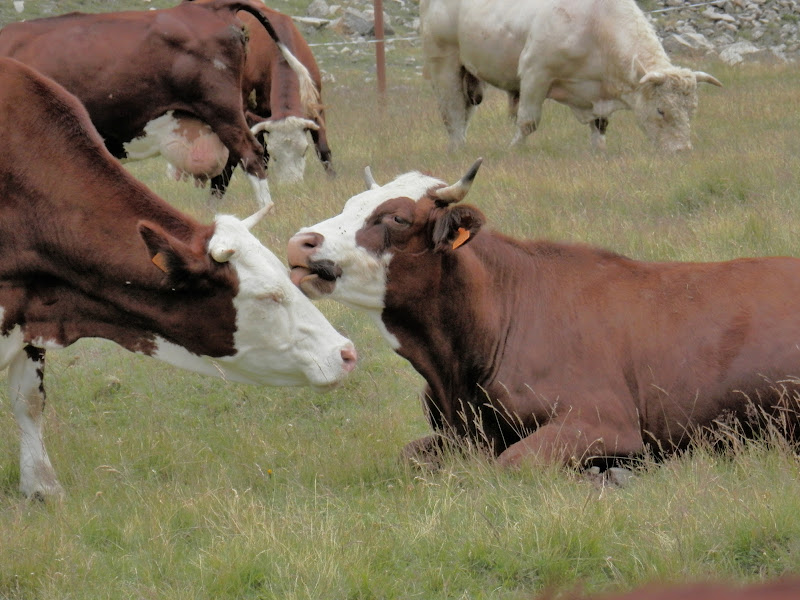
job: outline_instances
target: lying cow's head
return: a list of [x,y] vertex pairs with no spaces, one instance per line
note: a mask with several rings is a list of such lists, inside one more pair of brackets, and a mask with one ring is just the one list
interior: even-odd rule
[[456,205],[466,194],[481,163],[480,158],[458,183],[448,187],[441,180],[416,172],[407,173],[380,187],[367,175],[368,190],[349,199],[340,215],[301,230],[289,240],[288,253],[292,279],[311,299],[326,296],[355,308],[380,313],[383,308],[389,266],[394,257],[401,253],[451,252],[470,240],[483,224],[483,215],[473,207]]
[[[217,216],[214,233],[208,242],[207,251],[213,261],[229,265],[235,275],[233,304],[236,314],[232,354],[214,357],[200,356],[166,340],[158,339],[154,356],[183,368],[226,378],[237,382],[276,385],[310,385],[322,387],[337,383],[355,367],[356,354],[351,342],[339,334],[314,305],[292,284],[285,265],[250,233],[249,229],[267,210],[263,209],[245,221],[227,215]],[[170,277],[173,270],[181,268],[180,249],[144,224],[141,230],[155,263]]]
[[692,148],[690,137],[690,121],[697,107],[697,84],[703,82],[721,86],[719,81],[707,73],[676,67],[672,67],[659,71],[654,71],[644,74],[639,81],[635,94],[633,108],[638,123],[650,140],[663,151],[670,152],[688,150]]
[[268,165],[269,175],[277,181],[284,183],[295,183],[303,180],[306,161],[305,157],[310,145],[309,131],[319,129],[319,124],[309,119],[293,116],[277,120],[265,120],[251,128],[254,134],[265,132],[265,143],[266,154],[269,158]]

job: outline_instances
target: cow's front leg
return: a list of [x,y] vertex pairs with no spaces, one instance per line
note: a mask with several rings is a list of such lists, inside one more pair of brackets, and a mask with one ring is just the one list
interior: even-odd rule
[[12,361],[9,371],[9,388],[14,413],[20,432],[20,488],[23,494],[29,498],[44,499],[50,497],[63,495],[63,489],[57,479],[46,450],[42,435],[42,420],[45,403],[45,393],[43,384],[45,351],[27,345]]
[[644,449],[644,443],[638,426],[574,420],[575,419],[562,419],[550,422],[538,428],[535,432],[507,448],[498,458],[499,465],[507,467],[516,467],[524,465],[570,465],[579,466],[596,457],[625,457],[640,454]]

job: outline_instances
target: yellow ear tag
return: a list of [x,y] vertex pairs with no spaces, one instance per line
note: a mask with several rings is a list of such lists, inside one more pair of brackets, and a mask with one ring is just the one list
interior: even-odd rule
[[453,241],[452,246],[453,251],[465,243],[470,237],[470,232],[461,226],[458,230],[458,234],[457,238]]
[[151,261],[161,270],[166,273],[167,269],[166,259],[164,255],[160,252],[158,252],[152,257]]

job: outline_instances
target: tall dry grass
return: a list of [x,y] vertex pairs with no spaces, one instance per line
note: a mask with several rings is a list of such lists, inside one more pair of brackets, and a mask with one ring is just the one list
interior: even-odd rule
[[[183,372],[100,341],[84,341],[48,356],[47,444],[68,496],[62,503],[35,504],[19,496],[16,427],[2,393],[0,453],[0,598],[28,599],[109,598],[207,599],[528,598],[544,589],[625,589],[646,581],[718,578],[747,581],[800,572],[800,481],[795,454],[783,445],[766,442],[739,445],[737,451],[721,456],[708,447],[658,465],[645,461],[632,483],[623,489],[601,487],[581,475],[558,469],[512,473],[499,471],[479,457],[453,458],[441,473],[412,471],[397,460],[401,445],[428,432],[418,400],[421,378],[389,349],[366,318],[325,301],[319,307],[358,345],[361,361],[351,380],[332,392],[248,387]],[[600,157],[590,152],[588,131],[560,106],[547,104],[542,128],[520,153],[505,149],[512,134],[502,94],[490,94],[471,126],[466,150],[450,156],[428,84],[408,60],[419,56],[418,47],[397,45],[390,53],[389,88],[384,104],[378,101],[367,61],[346,61],[333,51],[320,51],[321,66],[337,78],[324,89],[338,179],[330,181],[311,157],[303,185],[272,187],[278,212],[255,232],[280,257],[292,232],[338,212],[347,198],[363,189],[362,170],[368,164],[380,183],[408,170],[422,169],[454,182],[478,155],[486,159],[468,199],[485,211],[491,226],[512,235],[584,241],[647,260],[717,260],[746,255],[798,254],[800,154],[799,78],[795,67],[698,65],[724,81],[725,88],[703,88],[693,134],[694,152],[680,156],[661,156],[650,147],[628,113],[616,113],[608,130],[609,151]],[[164,180],[162,161],[151,160],[129,168],[169,201],[205,221],[222,211],[245,216],[256,209],[248,186],[238,178],[225,200],[209,200],[206,191]]]

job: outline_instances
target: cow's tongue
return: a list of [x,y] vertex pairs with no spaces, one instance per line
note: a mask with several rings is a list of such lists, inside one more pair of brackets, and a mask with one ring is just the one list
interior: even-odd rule
[[301,287],[302,280],[312,274],[308,268],[300,266],[291,267],[290,276],[292,283],[298,287]]

